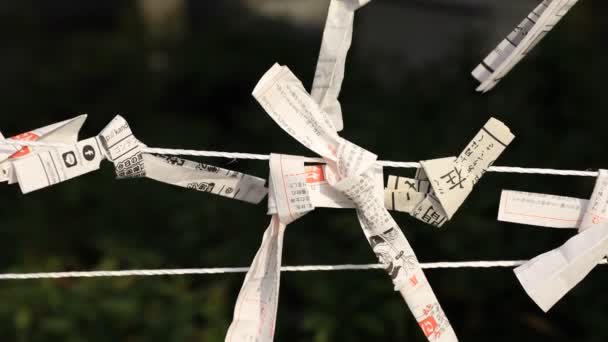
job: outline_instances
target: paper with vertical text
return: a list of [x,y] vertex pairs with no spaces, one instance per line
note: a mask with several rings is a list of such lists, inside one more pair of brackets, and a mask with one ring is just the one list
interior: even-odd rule
[[273,202],[278,212],[273,215],[269,226],[264,234],[262,243],[246,276],[235,306],[234,316],[225,339],[226,342],[249,341],[271,342],[274,337],[278,306],[280,281],[280,273],[284,235],[287,225],[314,209],[307,190],[303,159],[299,157],[272,154],[270,160],[270,187],[269,200]]
[[330,184],[344,194],[355,203],[362,228],[372,248],[385,267],[395,286],[401,293],[414,315],[419,320],[422,330],[430,341],[457,341],[455,334],[440,306],[409,244],[398,226],[385,208],[383,196],[376,196],[375,185],[371,173],[377,156],[338,136],[335,125],[306,91],[299,80],[288,68],[275,64],[260,80],[253,93],[255,98],[278,125],[302,144],[323,157],[339,177]]
[[341,105],[338,99],[344,78],[346,58],[352,42],[353,30],[355,11],[370,2],[372,0],[330,0],[330,4],[327,18],[325,26],[311,94],[312,97],[327,114],[330,118],[339,132],[343,129],[343,122]]
[[472,75],[481,83],[476,91],[486,92],[494,88],[499,81],[520,62],[569,11],[579,0],[543,0],[484,60],[473,70]]

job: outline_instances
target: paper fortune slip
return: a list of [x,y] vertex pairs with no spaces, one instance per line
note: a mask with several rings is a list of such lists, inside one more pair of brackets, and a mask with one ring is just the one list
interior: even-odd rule
[[7,181],[11,183],[18,183],[24,194],[56,184],[99,169],[102,160],[107,158],[114,162],[118,179],[141,177],[147,177],[161,182],[257,204],[267,195],[266,181],[260,178],[202,163],[197,163],[179,158],[158,156],[141,152],[146,146],[134,136],[127,122],[120,116],[116,116],[98,136],[78,142],[78,134],[87,116],[82,115],[75,118],[20,134],[11,139],[22,141],[36,141],[52,143],[46,146],[20,147],[6,143],[4,137],[0,136],[0,149],[0,181]]
[[386,207],[390,209],[409,213],[414,217],[426,223],[440,227],[454,215],[487,170],[504,151],[514,138],[508,127],[495,118],[491,118],[477,134],[458,157],[452,157],[422,161],[415,178],[411,178],[390,176],[385,190],[384,199]]
[[482,92],[486,92],[494,88],[498,82],[538,44],[568,12],[579,0],[545,0],[535,8],[473,71],[472,74],[481,84],[476,90]]
[[123,117],[117,116],[111,122],[100,134],[101,140],[109,159],[114,163],[118,179],[145,177],[161,182],[193,190],[215,194],[224,197],[240,200],[251,203],[259,203],[266,195],[268,191],[265,186],[266,180],[260,178],[202,163],[195,162],[171,156],[158,156],[142,152],[146,145],[140,142],[133,134],[129,125]]
[[61,147],[44,147],[40,146],[30,147],[18,147],[16,152],[11,155],[0,164],[5,179],[10,183],[18,183],[22,192],[25,194],[48,187],[99,169],[101,162],[105,157],[97,137],[90,138],[82,141],[78,141],[79,132],[87,116],[82,115],[74,118],[17,135],[11,139],[23,141],[37,141],[61,144]]
[[322,40],[318,61],[311,93],[312,98],[320,105],[321,109],[325,111],[336,127],[337,131],[341,131],[343,127],[342,110],[338,99],[344,78],[345,70],[346,58],[352,42],[354,19],[355,11],[370,2],[372,0],[331,0],[330,3]]
[[[25,132],[9,138],[10,139],[24,142],[29,141],[34,141],[72,145],[77,144],[79,132],[87,117],[86,114],[74,118]],[[17,183],[17,177],[13,171],[13,161],[32,155],[36,152],[52,150],[54,148],[41,146],[23,147],[7,145],[2,145],[0,155],[0,182],[6,181],[10,184]]]
[[553,228],[579,228],[588,205],[588,200],[578,198],[526,192],[506,190],[502,190],[498,215],[499,221]]
[[515,274],[526,292],[542,310],[548,311],[573,288],[587,276],[608,253],[608,184],[608,171],[601,169],[591,198],[588,202],[574,198],[537,194],[514,192],[504,192],[501,201],[501,206],[499,218],[514,222],[560,228],[578,228],[578,234],[573,237],[560,247],[538,256],[521,266],[515,269]]
[[101,161],[105,159],[97,137],[95,137],[78,142],[71,147],[62,147],[34,153],[25,157],[20,158],[12,162],[13,168],[21,190],[25,194],[51,186],[67,180],[72,179],[96,170],[100,168]]
[[424,333],[430,341],[450,342],[457,341],[455,334],[420,266],[416,256],[400,228],[390,215],[385,207],[383,197],[378,189],[374,174],[376,155],[340,137],[333,122],[316,101],[307,93],[299,79],[286,67],[275,64],[259,81],[253,92],[255,98],[275,122],[295,139],[325,159],[328,167],[336,177],[328,182],[332,187],[343,194],[354,203],[362,230],[369,244],[391,279],[396,290],[400,292]]
[[[347,197],[342,193],[334,188],[330,183],[332,179],[337,179],[338,177],[331,168],[326,165],[307,165],[304,169],[305,182],[311,203],[317,208],[354,208],[356,207],[352,200]],[[384,182],[383,169],[381,166],[376,166],[371,173],[375,185],[374,190],[378,197],[383,196],[383,186]],[[268,206],[268,213],[273,214],[277,213],[276,204],[272,196],[270,196]]]
[[264,234],[261,245],[246,276],[235,306],[234,317],[226,336],[226,341],[260,341],[269,342],[273,340],[275,330],[280,282],[280,270],[282,263],[282,254],[284,234],[288,224],[296,220],[314,209],[309,196],[306,181],[304,162],[301,157],[272,154],[270,160],[270,186],[269,199],[275,206],[277,213],[272,215],[271,221]]

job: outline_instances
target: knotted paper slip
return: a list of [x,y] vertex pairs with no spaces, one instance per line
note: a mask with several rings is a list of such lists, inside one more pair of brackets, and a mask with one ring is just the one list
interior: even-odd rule
[[145,177],[161,182],[186,188],[252,203],[259,203],[266,195],[268,191],[265,185],[266,181],[260,178],[206,164],[191,161],[175,157],[158,156],[141,152],[145,145],[134,136],[127,122],[122,117],[118,116],[100,133],[102,143],[107,153],[108,159],[115,164],[118,179]]
[[275,212],[269,211],[272,215],[271,221],[264,234],[262,243],[246,276],[235,306],[234,318],[226,337],[226,342],[239,341],[273,341],[277,313],[283,241],[286,227],[290,223],[314,209],[308,193],[303,159],[300,157],[272,154],[270,160],[270,185],[269,199],[274,205]]
[[573,237],[560,247],[538,256],[521,266],[515,269],[515,274],[527,293],[543,311],[549,311],[558,301],[587,276],[608,253],[608,170],[600,170],[593,193],[589,201],[574,198],[539,194],[508,191],[503,192],[499,214],[499,220],[558,228],[578,228],[578,234]]
[[[328,166],[337,177],[330,184],[354,202],[363,231],[378,258],[393,281],[396,290],[400,291],[410,309],[418,321],[424,333],[430,341],[457,341],[455,334],[432,290],[411,247],[397,224],[392,218],[385,207],[382,196],[378,196],[374,179],[374,166],[377,156],[340,137],[332,121],[306,91],[302,84],[288,68],[276,64],[262,77],[252,94],[277,124],[301,143],[324,158]],[[259,315],[251,319],[247,334],[235,335],[235,323],[239,321],[239,310],[237,306],[234,321],[227,339],[237,336],[244,340],[271,341],[273,334],[262,334],[258,332],[269,329],[261,323],[275,320],[266,317],[262,319]],[[246,297],[242,289],[239,299]],[[258,286],[258,291],[263,292],[263,288]]]
[[[81,115],[74,118],[19,134],[10,138],[11,140],[26,141],[35,141],[70,145],[75,145],[78,141],[78,134],[88,115]],[[10,184],[14,184],[18,182],[16,173],[14,171],[13,162],[40,153],[47,153],[44,158],[48,158],[48,153],[52,153],[53,148],[37,146],[31,147],[22,147],[9,144],[2,138],[2,142],[8,144],[0,146],[0,182],[7,182]],[[56,171],[51,171],[51,176],[58,181],[61,170],[63,172],[62,163],[59,159],[55,161],[58,166]],[[72,165],[71,153],[65,156],[71,161],[68,165]]]
[[475,69],[472,74],[481,84],[476,90],[484,93],[494,88],[502,78],[520,62],[568,12],[579,0],[544,0],[541,4],[536,7]]
[[65,144],[65,147],[29,147],[17,148],[11,145],[0,145],[0,168],[5,181],[12,183],[19,183],[21,189],[24,194],[56,184],[99,169],[102,160],[107,159],[114,162],[118,178],[146,177],[162,182],[257,204],[266,196],[267,190],[263,179],[220,168],[214,166],[171,157],[160,157],[140,152],[145,145],[134,137],[128,124],[122,117],[118,116],[97,136],[78,142],[78,134],[87,116],[82,115],[75,118],[21,134],[12,139],[16,140],[31,141],[35,140],[53,143]]
[[24,147],[2,163],[3,168],[8,176],[9,183],[18,183],[22,192],[25,194],[63,182],[99,169],[101,161],[105,158],[97,137],[78,141],[78,134],[87,117],[85,114],[71,119],[16,136],[15,140],[48,142],[52,143],[65,144],[65,147]]
[[482,176],[502,153],[514,138],[508,127],[498,120],[491,118],[478,133],[459,156],[425,161],[420,161],[422,168],[418,170],[414,179],[405,177],[389,176],[384,198],[386,207],[390,210],[395,210],[409,213],[414,217],[426,223],[439,227],[452,217],[471,192]]
[[346,58],[352,42],[354,19],[355,11],[370,2],[372,0],[331,0],[325,26],[311,94],[312,98],[318,103],[320,108],[329,116],[338,132],[343,129],[343,123],[341,106],[338,99],[344,78]]

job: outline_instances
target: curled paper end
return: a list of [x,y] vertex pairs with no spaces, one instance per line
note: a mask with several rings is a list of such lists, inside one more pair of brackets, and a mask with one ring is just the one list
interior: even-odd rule
[[274,63],[272,67],[263,75],[256,85],[252,93],[252,95],[256,98],[263,95],[275,82],[274,79],[279,77],[281,73],[289,70],[288,68],[277,63]]
[[[40,137],[36,140],[43,142],[52,142],[70,144],[74,144],[78,142],[79,133],[87,118],[88,118],[88,114],[83,114],[73,118],[51,125],[39,129],[41,134],[36,134]],[[36,132],[34,131],[29,133],[31,134]]]
[[369,3],[371,0],[331,0],[325,25],[311,93],[311,96],[333,123],[337,132],[341,131],[344,127],[342,109],[338,98],[340,94],[345,74],[346,59],[352,43],[353,30],[355,11]]
[[145,145],[140,142],[133,134],[129,125],[125,119],[118,114],[101,132],[99,136],[105,150],[107,158],[114,163],[116,171],[117,179],[144,177],[146,174],[143,160],[142,149]]
[[557,253],[549,252],[538,257],[543,259],[542,263],[535,264],[533,259],[525,265],[515,268],[514,272],[520,284],[526,293],[535,303],[538,307],[546,313],[566,294],[569,289],[561,283],[557,282],[550,285],[550,290],[545,283],[546,279],[554,279],[554,275],[552,271],[563,266],[564,260]]
[[505,147],[506,147],[514,140],[515,136],[505,124],[499,120],[493,117],[492,116],[484,126],[483,130],[490,135],[497,142]]
[[360,8],[366,5],[372,1],[370,0],[358,0],[358,7]]

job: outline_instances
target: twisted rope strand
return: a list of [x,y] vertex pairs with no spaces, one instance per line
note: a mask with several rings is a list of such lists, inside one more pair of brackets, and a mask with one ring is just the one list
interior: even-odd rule
[[[263,160],[269,160],[270,156],[265,154],[237,153],[230,152],[210,151],[179,149],[155,148],[146,147],[141,150],[147,153],[166,155],[187,156],[206,157],[236,159]],[[588,171],[568,170],[537,168],[509,167],[508,166],[493,166],[488,169],[489,172],[508,173],[571,176],[598,177],[599,173],[595,171]],[[56,148],[61,148],[70,147],[70,145],[56,143],[29,141],[21,141],[9,139],[0,142],[0,145],[7,145],[20,147],[23,146],[32,146]],[[378,161],[377,164],[385,167],[402,168],[420,168],[420,163],[414,162],[384,161]],[[304,157],[304,161],[309,162],[316,162],[323,163],[324,159],[319,158]]]
[[[0,274],[0,280],[23,280],[46,279],[81,278],[133,277],[164,276],[201,275],[241,273],[246,273],[249,267],[229,267],[227,268],[205,268],[183,269],[162,269],[107,271],[60,272],[34,273],[14,273]],[[505,261],[481,261],[421,263],[423,269],[450,269],[473,268],[487,269],[488,268],[507,268],[516,267],[522,265],[528,261],[522,260]],[[287,272],[337,271],[347,271],[376,270],[383,269],[384,266],[379,264],[363,264],[359,265],[349,264],[343,265],[317,265],[295,266],[282,266],[280,271]],[[604,265],[608,262],[604,259],[601,263]]]

